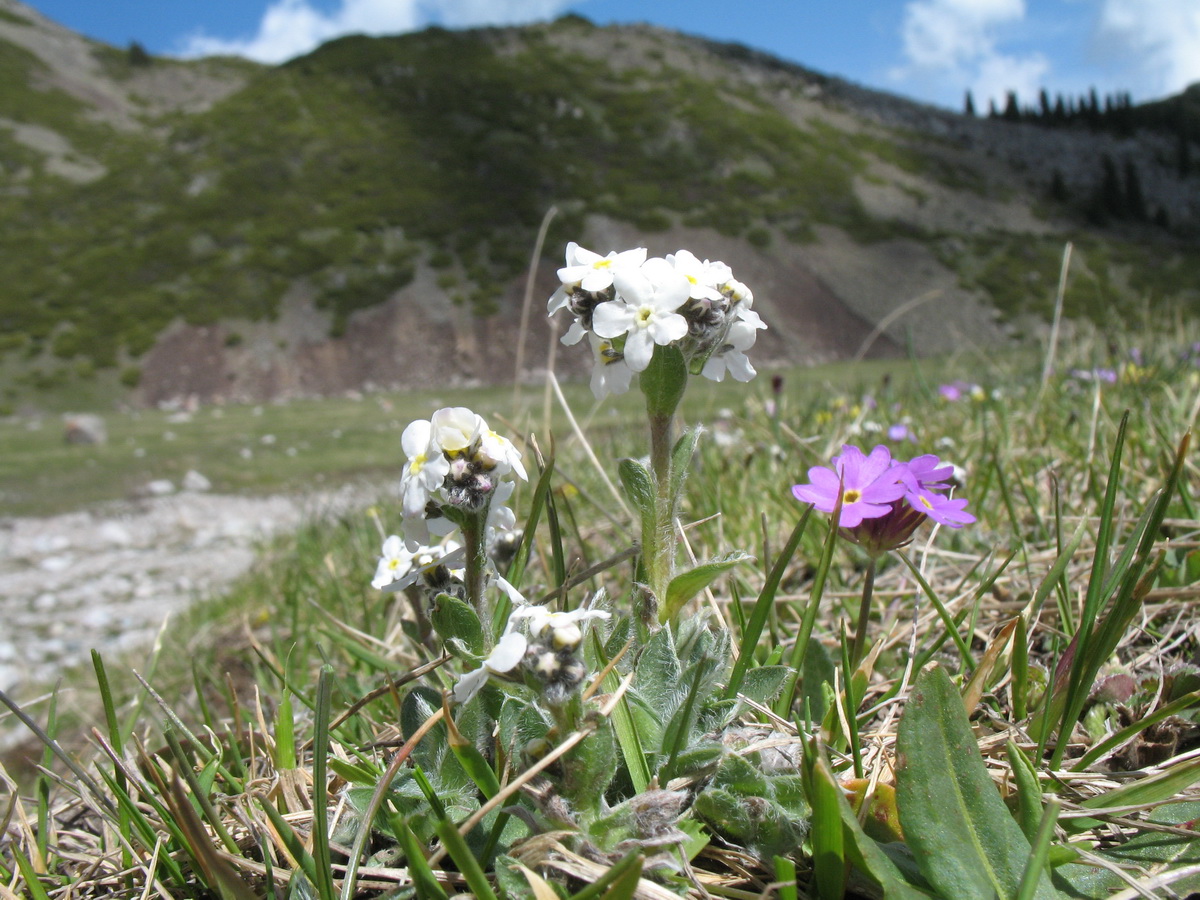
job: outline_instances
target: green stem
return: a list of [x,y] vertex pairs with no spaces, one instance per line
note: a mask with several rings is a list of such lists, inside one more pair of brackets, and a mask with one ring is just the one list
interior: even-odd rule
[[867,630],[869,622],[877,562],[876,557],[872,555],[869,559],[865,577],[855,636],[850,658],[851,671],[846,673],[848,678],[861,660],[865,649]]
[[484,623],[485,649],[491,651],[494,640],[488,623],[492,622],[490,606],[485,592],[487,562],[486,539],[486,525],[488,508],[486,504],[478,513],[469,517],[462,527],[463,538],[466,551],[464,583],[467,601],[474,607],[481,623]]
[[652,540],[648,540],[649,536],[643,535],[643,548],[647,556],[646,567],[651,589],[658,604],[665,602],[667,589],[673,572],[674,558],[674,545],[673,534],[676,499],[671,490],[671,459],[673,443],[672,414],[651,414],[650,419],[651,453],[650,458],[656,489],[654,534]]

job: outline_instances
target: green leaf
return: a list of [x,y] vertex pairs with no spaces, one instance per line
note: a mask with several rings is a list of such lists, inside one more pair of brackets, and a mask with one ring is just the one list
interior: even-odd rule
[[678,704],[682,672],[670,626],[664,627],[653,634],[636,661],[636,693],[658,714],[664,718],[672,713]]
[[[902,827],[921,873],[943,896],[963,900],[991,900],[1015,896],[1032,847],[1005,806],[983,762],[957,690],[942,667],[932,664],[918,675],[899,727],[897,743],[897,796]],[[1058,896],[1044,874],[1033,896],[1049,900]]]
[[[1123,867],[1136,867],[1140,881],[1184,867],[1200,864],[1200,842],[1195,837],[1152,831],[1146,831],[1115,847],[1093,852]],[[1100,899],[1110,896],[1127,883],[1110,870],[1079,864],[1067,864],[1056,869],[1056,876],[1067,883],[1075,896]],[[1166,804],[1150,814],[1149,820],[1159,824],[1182,825],[1200,818],[1200,801]],[[1194,874],[1170,883],[1170,887],[1180,898],[1200,890],[1200,875]]]
[[694,813],[727,838],[748,848],[766,860],[775,855],[788,855],[794,852],[803,840],[804,832],[802,824],[793,820],[786,810],[776,802],[765,798],[743,797],[720,788],[706,788],[696,798],[693,808]]
[[813,875],[813,885],[818,900],[843,900],[848,872],[844,834],[838,801],[845,802],[842,790],[830,772],[820,773],[819,752],[814,741],[806,746],[802,769],[805,776],[806,790],[812,809],[811,832],[809,838],[811,844]]
[[805,655],[804,663],[802,692],[800,696],[801,710],[807,709],[807,714],[812,722],[821,724],[830,708],[826,693],[832,694],[835,681],[835,669],[828,650],[819,642],[814,642]]
[[740,563],[754,560],[751,556],[741,551],[735,551],[724,556],[699,565],[672,578],[668,586],[666,600],[659,610],[660,623],[673,620],[683,605],[712,583],[724,573]]
[[670,495],[674,497],[679,497],[682,489],[683,483],[691,469],[691,461],[693,457],[702,431],[700,426],[685,430],[673,448],[671,458]]
[[766,705],[773,701],[782,689],[790,670],[787,666],[777,665],[754,668],[748,671],[740,693],[747,698],[761,704]]
[[431,624],[444,641],[449,642],[456,639],[471,653],[477,656],[485,655],[485,643],[483,629],[477,613],[471,605],[460,599],[444,593],[435,597],[435,604],[431,614]]
[[625,458],[618,461],[618,474],[627,496],[643,517],[653,515],[656,497],[653,476],[649,469],[639,461],[631,458]]
[[686,389],[688,376],[687,367],[680,349],[673,344],[665,346],[655,346],[649,366],[640,375],[640,386],[646,400],[647,413],[652,417],[670,417],[674,414]]
[[1036,770],[1027,756],[1013,741],[1009,739],[1006,749],[1017,790],[1015,818],[1027,839],[1033,841],[1037,834],[1043,809],[1042,793]]
[[920,900],[929,896],[907,882],[898,866],[887,856],[876,842],[865,833],[826,760],[822,755],[814,764],[809,778],[814,788],[814,845],[815,849],[817,819],[815,813],[816,795],[820,795],[821,801],[834,815],[827,815],[829,828],[840,827],[844,857],[879,886],[884,896],[892,900]]

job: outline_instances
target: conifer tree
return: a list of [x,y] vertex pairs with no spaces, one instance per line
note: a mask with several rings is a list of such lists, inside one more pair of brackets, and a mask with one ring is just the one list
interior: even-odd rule
[[1137,169],[1132,159],[1126,158],[1124,166],[1124,180],[1123,203],[1126,216],[1137,221],[1145,221],[1147,217],[1145,202]]
[[1020,121],[1021,115],[1016,92],[1011,90],[1006,93],[1006,100],[1003,118],[1009,121]]

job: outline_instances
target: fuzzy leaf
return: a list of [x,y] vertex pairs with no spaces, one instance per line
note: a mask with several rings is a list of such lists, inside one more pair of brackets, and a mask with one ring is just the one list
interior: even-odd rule
[[[943,668],[933,665],[923,670],[917,678],[899,728],[897,744],[897,793],[902,827],[921,872],[942,895],[957,900],[988,900],[1015,895],[1032,848],[1005,806],[983,762],[958,693]],[[1033,896],[1045,900],[1058,897],[1044,874]]]
[[698,795],[693,806],[694,813],[727,838],[746,847],[764,859],[777,855],[788,855],[795,851],[804,838],[804,826],[790,817],[785,809],[773,801],[758,797],[743,797],[721,789],[707,788]]
[[485,654],[485,645],[482,625],[474,608],[463,600],[444,593],[437,596],[431,615],[431,623],[439,635],[447,642],[457,639],[468,652],[478,657]]
[[678,704],[681,693],[681,669],[670,627],[665,627],[653,634],[638,658],[636,665],[637,678],[636,682],[637,694],[661,717],[669,716]]
[[672,496],[679,497],[682,489],[683,483],[691,468],[691,464],[702,429],[698,426],[686,430],[676,443],[672,451],[670,485]]
[[653,475],[645,465],[636,459],[626,458],[618,461],[618,474],[627,496],[643,517],[653,516],[655,500],[655,492]]
[[646,400],[647,413],[652,417],[671,417],[675,412],[687,386],[688,374],[687,367],[680,349],[674,344],[663,346],[655,346],[649,366],[640,374],[640,386]]
[[759,667],[748,670],[741,689],[740,693],[747,698],[764,705],[771,703],[782,689],[790,670],[785,665]]
[[662,605],[659,612],[660,622],[672,621],[684,604],[685,604],[727,571],[742,562],[750,561],[754,558],[740,551],[735,551],[727,555],[699,565],[672,578],[668,586],[666,600]]

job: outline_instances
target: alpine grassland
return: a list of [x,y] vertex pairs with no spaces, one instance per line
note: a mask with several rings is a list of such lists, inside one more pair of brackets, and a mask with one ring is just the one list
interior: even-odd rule
[[[1114,328],[1067,320],[1021,347],[801,370],[754,370],[754,337],[770,325],[728,266],[680,252],[651,260],[638,248],[601,256],[571,242],[548,311],[563,321],[564,353],[592,353],[592,383],[500,392],[457,390],[367,408],[386,444],[388,482],[373,507],[311,524],[265,548],[261,563],[226,596],[197,603],[139,660],[93,657],[93,669],[31,701],[0,698],[37,742],[32,758],[1,771],[0,891],[5,897],[552,898],[1182,898],[1200,890],[1200,670],[1196,626],[1200,550],[1191,431],[1200,408],[1200,334],[1192,317],[1159,309]],[[303,406],[314,454],[344,422],[345,400]],[[332,478],[346,459],[326,457]]]

